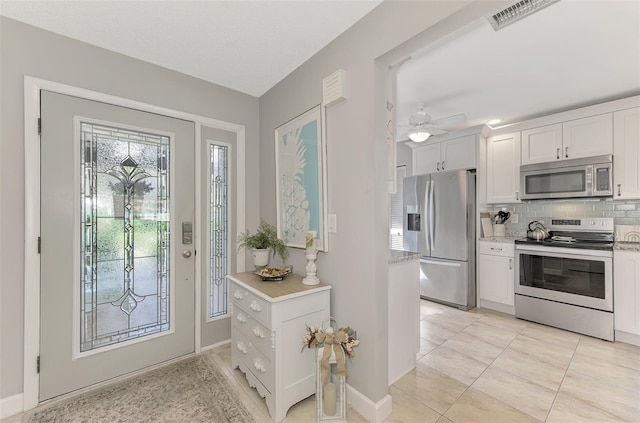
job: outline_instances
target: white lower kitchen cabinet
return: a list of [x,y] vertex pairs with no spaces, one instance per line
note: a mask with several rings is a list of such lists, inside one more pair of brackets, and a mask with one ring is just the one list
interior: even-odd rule
[[326,284],[311,286],[303,285],[301,276],[292,274],[280,282],[263,282],[260,277],[250,272],[229,275],[232,323],[231,338],[231,359],[233,368],[239,368],[245,374],[250,386],[255,387],[260,395],[265,398],[267,407],[272,419],[277,423],[284,419],[289,408],[296,403],[314,394],[316,390],[316,349],[302,349],[301,341],[306,331],[306,325],[328,326],[330,317],[330,286]]
[[616,341],[620,341],[640,345],[640,251],[625,251],[615,250],[613,257],[614,285],[614,319],[615,337]]
[[479,303],[480,307],[487,308],[514,315],[514,246],[513,242],[479,241],[479,248],[478,283]]

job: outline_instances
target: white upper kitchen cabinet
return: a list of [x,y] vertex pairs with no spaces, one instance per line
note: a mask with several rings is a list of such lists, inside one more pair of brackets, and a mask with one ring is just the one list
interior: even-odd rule
[[611,112],[604,114],[570,121],[562,123],[563,131],[563,159],[569,159],[580,158],[601,155],[613,154],[613,120]]
[[451,170],[472,169],[476,168],[477,164],[477,135],[468,135],[462,137],[431,143],[427,145],[415,148],[413,154],[414,160],[413,167],[415,175]]
[[439,170],[440,158],[440,143],[433,143],[415,148],[413,152],[413,174],[417,175],[436,172]]
[[520,203],[519,191],[521,150],[521,135],[518,131],[517,133],[506,134],[494,136],[487,139],[487,168],[486,172],[487,184],[487,203]]
[[521,135],[522,139],[521,153],[522,155],[522,165],[554,161],[562,157],[562,124],[556,124],[522,131]]
[[614,278],[615,283],[614,296],[614,325],[616,333],[616,340],[638,344],[640,337],[640,252],[632,251],[621,251],[615,250],[613,256]]
[[612,113],[603,114],[525,130],[522,131],[522,164],[529,164],[551,162],[558,160],[562,160],[613,154],[613,134]]
[[613,129],[614,139],[613,143],[614,155],[614,172],[613,176],[614,180],[614,191],[613,200],[640,199],[640,166],[640,108],[632,108],[623,110],[614,113],[613,122]]

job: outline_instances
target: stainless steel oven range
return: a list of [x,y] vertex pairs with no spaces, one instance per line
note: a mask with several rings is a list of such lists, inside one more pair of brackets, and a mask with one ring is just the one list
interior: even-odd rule
[[613,219],[609,218],[541,218],[551,235],[545,240],[522,239],[516,241],[515,298],[515,311],[516,317],[580,333],[610,341],[614,340],[613,291],[612,259],[613,255]]

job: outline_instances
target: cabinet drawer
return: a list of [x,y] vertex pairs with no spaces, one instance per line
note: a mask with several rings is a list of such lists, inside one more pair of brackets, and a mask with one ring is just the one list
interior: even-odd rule
[[232,347],[236,349],[240,363],[241,361],[271,394],[274,392],[275,380],[275,375],[274,366],[271,360],[260,351],[256,347],[250,340],[240,333],[235,333],[234,339]]
[[513,257],[514,255],[514,243],[490,242],[479,242],[479,254],[486,254],[491,255]]
[[232,320],[232,325],[233,329],[240,333],[248,340],[265,354],[269,358],[273,358],[272,334],[270,330],[259,322],[247,314],[236,306],[233,313]]
[[231,292],[232,300],[234,303],[251,316],[268,327],[271,327],[270,314],[271,305],[266,301],[246,289],[235,284],[232,284]]

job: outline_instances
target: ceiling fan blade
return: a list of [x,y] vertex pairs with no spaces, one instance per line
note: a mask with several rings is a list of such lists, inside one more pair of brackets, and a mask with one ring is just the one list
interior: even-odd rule
[[430,126],[438,127],[441,128],[445,128],[456,125],[461,123],[466,122],[467,118],[465,114],[461,113],[462,114],[458,114],[450,116],[432,120]]

